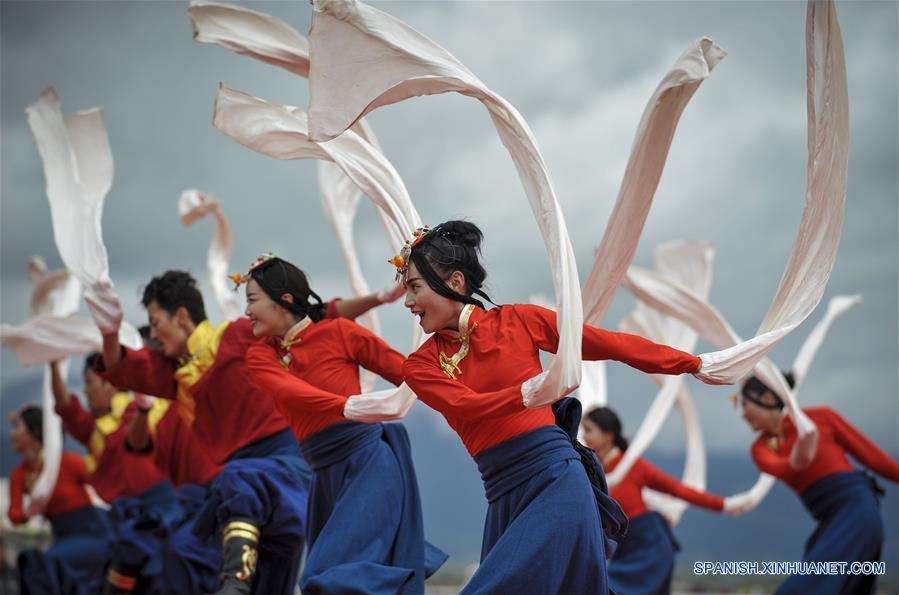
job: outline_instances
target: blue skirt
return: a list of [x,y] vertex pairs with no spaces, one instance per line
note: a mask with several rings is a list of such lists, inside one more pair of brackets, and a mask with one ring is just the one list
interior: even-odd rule
[[[801,497],[805,506],[819,524],[805,545],[804,561],[813,562],[843,561],[848,562],[879,562],[884,536],[884,530],[873,479],[857,471],[836,473],[817,481],[804,491]],[[795,594],[818,593],[862,594],[875,592],[876,576],[847,575],[792,575],[777,589],[776,594]]]
[[673,536],[667,521],[657,512],[649,512],[631,519],[626,537],[620,540],[615,553],[609,565],[609,584],[613,591],[624,595],[634,593],[647,594],[665,594],[670,593],[675,554],[679,547]]
[[318,432],[301,442],[301,449],[313,471],[306,535],[309,551],[300,584],[303,593],[359,593],[391,595],[398,593],[423,594],[426,579],[446,561],[447,555],[425,541],[421,505],[408,436],[402,424],[369,424],[342,422]]
[[484,483],[488,505],[481,556],[481,565],[462,592],[468,594],[482,593],[497,594],[501,593],[532,594],[608,593],[604,537],[593,487],[587,476],[579,454],[572,445],[571,436],[557,426],[539,428],[501,443],[478,454],[475,458]]
[[216,478],[211,483],[209,497],[194,522],[191,530],[203,540],[212,539],[231,518],[240,517],[247,519],[261,529],[257,565],[252,587],[253,592],[266,595],[293,595],[297,582],[300,560],[303,548],[309,483],[311,471],[300,453],[298,443],[290,430],[286,429],[234,453]]
[[49,519],[54,537],[54,544],[45,552],[35,549],[24,550],[18,557],[20,588],[22,595],[85,595],[97,592],[102,588],[104,573],[111,551],[112,539],[112,528],[105,511],[91,506],[86,506]]

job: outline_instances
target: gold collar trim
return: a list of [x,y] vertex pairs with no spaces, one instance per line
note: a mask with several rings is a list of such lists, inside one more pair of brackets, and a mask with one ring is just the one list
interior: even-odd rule
[[293,358],[291,348],[302,341],[300,335],[314,322],[307,316],[304,317],[289,329],[279,343],[279,347],[283,354],[279,361],[284,368],[288,369]]
[[458,335],[450,339],[462,343],[459,349],[453,356],[447,356],[442,350],[439,355],[439,364],[444,373],[453,380],[457,379],[457,376],[462,374],[459,364],[468,355],[470,348],[470,339],[471,335],[478,326],[476,322],[469,327],[470,318],[476,306],[467,303],[463,308],[460,314],[458,326],[459,330]]

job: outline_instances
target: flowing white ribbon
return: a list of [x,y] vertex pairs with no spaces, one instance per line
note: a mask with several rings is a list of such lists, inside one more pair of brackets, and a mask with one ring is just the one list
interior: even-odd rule
[[107,253],[102,238],[101,218],[104,200],[111,186],[113,177],[113,161],[107,135],[99,108],[74,113],[64,117],[61,111],[59,99],[54,89],[48,87],[37,100],[26,109],[27,118],[43,163],[55,240],[60,254],[67,268],[85,287],[85,296],[92,316],[99,327],[105,332],[113,333],[117,331],[122,319],[122,309],[109,276]]
[[[28,509],[32,512],[42,512],[53,493],[58,476],[62,452],[62,432],[61,421],[55,413],[50,371],[45,368],[42,383],[42,414],[43,438],[42,455],[43,463],[42,468],[30,491]],[[73,314],[77,311],[81,298],[81,284],[65,270],[49,272],[42,258],[34,257],[29,264],[30,277],[34,285],[31,303],[32,315],[38,315],[43,312],[53,315],[66,316]],[[68,374],[69,364],[68,359],[62,359],[59,364],[59,370],[63,377]]]
[[[306,78],[309,71],[308,41],[302,35],[285,22],[269,15],[234,5],[194,1],[188,11],[193,25],[195,41],[216,44],[236,52],[285,69]],[[358,189],[336,164],[328,161],[318,161],[318,175],[324,212],[335,232],[346,264],[351,288],[355,296],[366,295],[371,292],[360,266],[353,239],[353,223],[361,196]],[[397,228],[379,207],[376,211],[387,236],[391,247],[403,242],[406,231]],[[380,151],[376,138],[364,120],[360,120],[352,129],[376,149]],[[373,309],[363,314],[361,323],[376,334],[381,334],[377,312]],[[377,377],[368,371],[363,371],[362,382],[363,392],[371,391]],[[413,343],[416,347],[422,339],[416,324],[413,333]]]
[[[355,132],[348,131],[333,141],[319,143],[309,140],[305,112],[296,108],[269,103],[241,92],[221,86],[217,95],[213,120],[215,127],[240,144],[274,158],[281,159],[313,158],[334,162],[348,178],[387,215],[396,229],[412,229],[422,226],[421,220],[398,173],[384,156]],[[381,421],[403,415],[407,412],[408,389],[404,383],[397,390],[352,396],[344,412],[345,417],[359,421]],[[399,253],[401,244],[397,236],[390,239],[396,243],[391,247]]]
[[531,405],[548,404],[574,389],[579,384],[582,310],[576,266],[563,216],[535,139],[528,125],[513,106],[489,89],[447,51],[397,19],[360,2],[315,0],[310,39],[311,64],[310,73],[310,138],[322,141],[339,140],[355,122],[374,109],[420,95],[458,92],[479,100],[486,108],[517,169],[539,227],[552,264],[554,286],[559,307],[560,352],[550,365],[548,377],[537,390]]
[[808,2],[806,30],[808,105],[808,183],[805,207],[797,236],[777,292],[754,338],[713,354],[702,354],[702,368],[697,377],[714,382],[736,383],[754,368],[761,380],[785,399],[800,436],[793,460],[798,468],[806,467],[814,457],[817,441],[817,431],[810,419],[802,413],[782,375],[765,356],[785,336],[805,320],[821,300],[835,261],[841,233],[847,186],[848,156],[848,98],[844,52],[833,0]]
[[703,38],[691,44],[665,75],[648,102],[640,121],[615,206],[596,254],[591,272],[584,286],[584,317],[588,324],[599,326],[632,260],[657,187],[661,177],[674,134],[681,115],[693,95],[726,53],[710,39]]
[[[686,441],[686,455],[682,480],[684,484],[701,490],[705,489],[706,479],[705,449],[698,416],[687,386],[681,378],[652,375],[652,378],[661,389],[650,407],[622,461],[608,477],[609,486],[615,485],[622,480],[656,437],[669,413],[672,405],[676,403],[685,425]],[[707,297],[710,287],[714,248],[706,242],[678,242],[662,244],[656,251],[656,267],[666,275],[689,287],[699,295]],[[641,335],[654,341],[672,345],[691,352],[697,341],[696,333],[676,320],[662,317],[643,303],[638,301],[637,307],[621,324],[622,330]],[[652,508],[660,512],[675,526],[689,504],[676,498],[650,490],[644,490],[644,495]]]
[[212,214],[216,221],[215,228],[207,253],[207,274],[214,295],[221,311],[226,320],[234,320],[242,316],[243,310],[236,294],[228,283],[228,273],[233,241],[230,225],[221,210],[219,202],[212,196],[194,189],[182,191],[178,205],[180,222],[188,227],[198,220]]

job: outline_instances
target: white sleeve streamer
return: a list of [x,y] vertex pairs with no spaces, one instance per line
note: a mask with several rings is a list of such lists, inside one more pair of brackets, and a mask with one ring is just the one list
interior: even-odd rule
[[[353,237],[353,225],[361,195],[358,189],[335,163],[327,161],[318,161],[318,174],[323,210],[337,237],[346,266],[351,289],[355,297],[370,294],[370,288],[364,276],[357,254]],[[370,309],[361,318],[361,323],[375,334],[380,336],[380,323],[375,309]],[[360,380],[362,393],[371,392],[377,379],[376,375],[364,369]]]
[[[17,326],[5,324],[0,325],[0,340],[4,346],[10,349],[19,363],[25,366],[41,365],[67,358],[82,356],[102,348],[102,337],[94,321],[76,316],[62,317],[43,314],[32,318]],[[139,332],[127,322],[123,322],[119,331],[119,340],[121,344],[133,348],[140,348],[142,344]]]
[[190,4],[188,12],[192,22],[195,41],[216,44],[236,52],[285,69],[306,78],[309,72],[309,53],[307,40],[292,27],[280,19],[266,14],[230,4],[195,1]]
[[220,207],[219,202],[212,196],[194,189],[182,191],[178,205],[180,219],[183,225],[189,226],[198,220],[212,214],[216,221],[215,229],[207,253],[207,274],[216,300],[225,319],[234,320],[242,316],[242,308],[236,294],[228,285],[228,270],[232,250],[233,238],[230,226]]
[[[710,39],[703,38],[691,44],[665,75],[648,102],[640,121],[617,200],[584,288],[584,318],[590,325],[599,326],[635,253],[680,117],[693,95],[726,53]],[[654,439],[676,399],[688,425],[688,451],[684,477],[693,485],[705,483],[704,446],[695,413],[683,379],[676,377],[654,378],[662,389],[650,407],[622,462],[608,478],[611,486],[619,483]],[[656,256],[660,267],[670,269],[673,275],[707,293],[710,282],[711,247],[705,244],[678,243],[662,247]],[[696,334],[676,321],[662,321],[645,307],[638,307],[632,321],[643,329],[642,335],[690,352],[695,347]],[[660,494],[656,504],[674,524],[686,506],[675,499],[664,500]]]
[[828,303],[827,309],[824,318],[817,323],[803,344],[794,361],[791,370],[794,375],[795,385],[794,390],[798,392],[806,377],[809,369],[833,322],[854,306],[862,302],[862,295],[857,294],[845,296],[841,295],[833,297]]
[[559,312],[558,325],[560,336],[559,353],[550,366],[548,376],[528,406],[548,405],[579,385],[582,311],[576,264],[562,213],[536,142],[528,125],[513,106],[489,89],[447,51],[397,19],[362,3],[345,0],[317,1],[313,3],[313,23],[310,38],[311,66],[310,137],[319,141],[339,140],[352,124],[374,109],[420,95],[456,92],[475,98],[485,106],[516,167],[539,227],[552,264],[554,285]]
[[[334,163],[349,180],[379,208],[386,214],[394,229],[413,229],[421,226],[421,220],[398,173],[384,156],[355,132],[349,131],[332,141],[319,143],[309,140],[305,113],[299,109],[269,103],[241,92],[222,86],[217,94],[213,124],[222,132],[237,142],[259,152],[278,159],[292,159],[313,158]],[[348,401],[345,416],[356,421],[382,421],[401,418],[411,405],[407,386],[392,390],[353,396]],[[398,252],[402,244],[401,235],[390,235],[392,248]],[[420,334],[415,339],[420,342]]]
[[[689,402],[689,394],[682,377],[652,375],[653,380],[662,388],[651,405],[622,460],[616,468],[608,477],[609,485],[615,485],[623,479],[656,437],[676,400]],[[656,253],[657,266],[673,278],[689,284],[695,290],[707,296],[711,281],[711,272],[714,250],[708,242],[672,242],[660,246]],[[667,344],[686,351],[692,351],[698,339],[697,333],[677,320],[663,319],[641,302],[622,324],[624,330],[642,335],[654,341]],[[684,480],[700,482],[693,487],[704,488],[705,478],[704,470],[705,464],[701,434],[688,436],[688,447],[699,445],[698,452],[695,448],[689,449],[685,467]],[[683,510],[676,507],[669,511],[678,518]],[[698,431],[698,423],[691,426],[693,432]],[[688,414],[692,409],[690,402],[687,406]],[[680,409],[683,414],[684,408],[681,404]]]
[[633,258],[661,176],[679,119],[693,95],[726,53],[710,39],[703,38],[693,43],[678,59],[665,75],[648,102],[640,121],[615,206],[596,254],[593,267],[584,286],[584,317],[588,324],[599,326]]
[[762,380],[779,393],[786,393],[788,403],[802,441],[807,444],[798,452],[802,463],[810,463],[816,444],[816,430],[811,421],[800,413],[785,381],[771,362],[763,358],[782,338],[804,321],[821,300],[835,261],[841,233],[847,185],[848,155],[848,97],[844,53],[833,0],[808,2],[806,33],[808,96],[808,184],[805,207],[796,240],[776,294],[754,338],[726,350],[702,356],[702,367],[697,376],[710,382],[735,383],[758,365],[757,372],[770,377]]
[[54,89],[48,87],[37,100],[26,109],[27,118],[43,163],[56,245],[67,268],[85,287],[86,297],[92,316],[99,327],[106,332],[115,332],[121,323],[122,309],[109,277],[107,253],[102,238],[101,219],[104,199],[111,186],[113,177],[113,161],[101,111],[97,108],[64,116],[61,111],[59,99]]
[[[414,229],[421,226],[421,220],[399,175],[386,158],[358,135],[350,131],[331,141],[318,143],[309,139],[306,114],[298,108],[270,103],[222,85],[216,97],[213,125],[233,140],[253,150],[277,159],[319,159],[336,163],[361,191],[383,210],[399,229]],[[391,247],[399,251],[401,243]]]
[[[43,466],[29,493],[30,509],[42,512],[53,493],[58,476],[62,452],[62,430],[60,418],[55,414],[50,372],[45,368],[42,383]],[[68,316],[76,313],[81,299],[81,284],[65,270],[51,272],[47,271],[42,259],[32,259],[30,264],[31,276],[34,286],[31,303],[33,316],[45,311],[51,315]],[[67,359],[62,359],[59,365],[60,372],[64,377],[68,374],[69,364]]]
[[347,400],[343,414],[348,419],[364,422],[383,422],[401,419],[406,415],[418,398],[404,381],[398,388],[365,393],[360,395],[353,395]]
[[[196,41],[216,44],[241,54],[278,66],[303,77],[308,77],[309,67],[308,41],[302,35],[285,22],[269,15],[233,5],[194,1],[189,11]],[[321,160],[318,164],[318,175],[324,211],[336,233],[347,268],[351,288],[356,296],[367,295],[370,291],[361,269],[353,240],[352,228],[360,196],[359,191],[336,164]],[[405,230],[397,229],[381,209],[376,207],[377,214],[391,246],[403,243]],[[365,121],[361,119],[352,129],[377,150],[381,150],[373,133]],[[377,312],[372,308],[361,317],[361,323],[376,334],[381,334]],[[364,369],[362,377],[363,392],[368,392],[374,385],[377,376]],[[413,329],[413,345],[419,345],[421,333]]]

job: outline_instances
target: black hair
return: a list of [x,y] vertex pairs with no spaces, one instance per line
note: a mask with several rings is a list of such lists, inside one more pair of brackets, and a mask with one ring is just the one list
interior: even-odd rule
[[196,285],[196,280],[188,273],[183,271],[169,270],[159,276],[153,278],[144,288],[141,302],[145,308],[154,300],[160,308],[172,315],[181,307],[185,308],[194,324],[199,324],[207,319],[202,295]]
[[[442,296],[452,300],[484,307],[483,303],[471,295],[476,294],[493,303],[489,296],[481,289],[486,279],[487,273],[480,261],[480,248],[483,237],[482,231],[473,223],[461,220],[453,220],[442,223],[429,232],[421,241],[412,248],[410,258],[429,287]],[[460,271],[465,277],[465,293],[459,293],[451,289],[445,282],[454,271]]]
[[[292,313],[301,318],[307,316],[312,320],[316,322],[324,318],[327,310],[327,305],[322,300],[311,288],[306,274],[293,264],[278,257],[274,257],[265,261],[250,272],[250,276],[271,299]],[[290,294],[293,298],[293,302],[281,298],[284,293]],[[311,297],[315,302],[310,302]]]
[[101,356],[100,352],[92,352],[86,356],[84,364],[84,370],[85,374],[88,370],[91,370],[95,367],[96,363]]
[[[745,399],[750,401],[766,409],[782,409],[785,405],[783,401],[780,397],[754,374],[746,379],[741,388],[741,396]],[[794,388],[795,384],[795,378],[792,371],[781,372],[790,389]],[[766,393],[770,393],[774,399],[774,403],[766,401],[762,398]]]
[[622,435],[622,425],[619,417],[613,410],[607,407],[597,407],[587,412],[586,418],[595,424],[602,430],[613,434],[614,438],[614,445],[623,452],[628,449],[629,441]]
[[30,435],[43,444],[43,413],[41,407],[34,405],[26,405],[19,410],[18,415]]
[[149,340],[151,336],[151,329],[149,325],[143,325],[137,329],[141,337],[145,342]]

